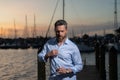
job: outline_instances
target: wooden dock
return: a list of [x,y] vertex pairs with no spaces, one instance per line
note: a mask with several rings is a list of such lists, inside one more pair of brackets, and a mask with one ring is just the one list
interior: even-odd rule
[[100,74],[96,68],[95,65],[88,65],[84,66],[83,70],[77,74],[77,80],[103,80],[100,78]]

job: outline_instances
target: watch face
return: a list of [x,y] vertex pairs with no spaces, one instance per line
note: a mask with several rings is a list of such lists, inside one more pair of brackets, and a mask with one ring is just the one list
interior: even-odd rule
[[67,73],[69,73],[68,69],[66,72]]

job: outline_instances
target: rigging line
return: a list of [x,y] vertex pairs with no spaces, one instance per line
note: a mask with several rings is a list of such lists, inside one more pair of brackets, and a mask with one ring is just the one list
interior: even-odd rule
[[51,25],[56,11],[58,4],[60,0],[57,0],[57,2],[52,16],[50,22],[49,27],[48,25],[48,30],[47,30],[45,38],[47,38]]

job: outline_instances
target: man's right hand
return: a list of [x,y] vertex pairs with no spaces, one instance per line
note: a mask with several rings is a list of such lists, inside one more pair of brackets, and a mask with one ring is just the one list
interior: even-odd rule
[[58,52],[58,50],[53,50],[49,52],[45,55],[45,57],[46,61],[49,57],[57,56]]
[[56,56],[58,54],[58,50],[53,50],[49,52],[48,55],[49,57]]

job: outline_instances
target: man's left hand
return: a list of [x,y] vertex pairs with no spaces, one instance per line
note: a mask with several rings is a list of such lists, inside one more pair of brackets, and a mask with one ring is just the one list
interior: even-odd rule
[[73,71],[70,69],[66,69],[62,67],[60,69],[59,67],[56,71],[61,74],[71,73]]

